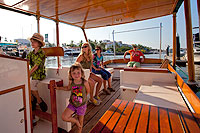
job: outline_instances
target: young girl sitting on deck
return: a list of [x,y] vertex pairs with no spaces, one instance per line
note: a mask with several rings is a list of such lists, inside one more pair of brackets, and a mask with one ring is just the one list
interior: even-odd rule
[[[82,131],[83,123],[84,116],[87,108],[87,95],[89,94],[89,90],[90,90],[88,82],[84,79],[85,77],[83,69],[79,62],[77,62],[71,66],[69,72],[69,82],[68,86],[64,87],[56,87],[56,89],[60,90],[60,89],[68,91],[71,90],[71,94],[69,102],[69,104],[62,114],[62,119],[67,122],[71,122],[75,123],[78,127],[78,132],[80,132]],[[78,121],[77,119],[72,117],[72,114],[75,112],[78,116]]]

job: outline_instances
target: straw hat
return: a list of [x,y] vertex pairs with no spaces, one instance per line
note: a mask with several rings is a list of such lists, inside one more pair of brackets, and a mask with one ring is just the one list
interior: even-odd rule
[[38,41],[41,42],[42,46],[42,47],[46,45],[45,44],[43,40],[44,40],[44,38],[41,34],[37,33],[34,33],[32,37],[31,36],[30,40],[33,39]]

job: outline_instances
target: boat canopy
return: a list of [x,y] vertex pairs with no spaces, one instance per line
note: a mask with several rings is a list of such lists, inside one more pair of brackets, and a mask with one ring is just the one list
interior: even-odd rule
[[145,20],[164,16],[169,15],[174,13],[172,12],[177,12],[179,8],[183,1],[184,0],[12,0],[14,1],[6,0],[0,0],[0,8],[6,9],[14,11],[28,15],[33,15],[46,18],[53,20],[57,22],[61,22],[79,27],[83,29],[86,29],[100,27],[116,25],[128,23]]

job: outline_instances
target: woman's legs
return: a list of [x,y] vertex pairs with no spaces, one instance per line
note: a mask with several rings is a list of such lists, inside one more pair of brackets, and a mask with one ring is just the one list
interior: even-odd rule
[[95,83],[95,81],[90,77],[89,76],[88,83],[89,81],[90,91],[90,100],[93,101],[94,97],[93,99],[93,94]]
[[80,123],[79,120],[76,119],[72,117],[72,114],[75,112],[71,110],[72,109],[66,108],[62,114],[62,120],[67,122],[71,122],[75,123],[78,127],[79,129],[82,128]]
[[107,89],[106,85],[106,81],[108,81],[108,87],[111,88],[112,88],[111,83],[111,76],[110,72],[106,71],[108,70],[103,69],[101,70],[102,78],[105,80],[103,82],[105,91]]
[[97,84],[95,96],[98,96],[100,88],[101,88],[102,83],[102,79],[94,74],[92,72],[91,75],[90,75],[93,80],[97,82]]

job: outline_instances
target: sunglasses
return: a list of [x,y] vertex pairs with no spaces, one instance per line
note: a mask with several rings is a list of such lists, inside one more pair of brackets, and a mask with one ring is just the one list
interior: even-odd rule
[[95,49],[96,51],[101,49]]
[[87,48],[89,46],[83,46],[80,48]]

